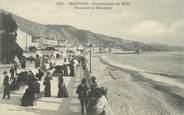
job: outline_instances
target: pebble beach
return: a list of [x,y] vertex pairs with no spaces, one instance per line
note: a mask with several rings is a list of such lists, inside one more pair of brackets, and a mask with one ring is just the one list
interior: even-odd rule
[[182,87],[178,87],[177,82],[174,84],[160,81],[160,82],[150,78],[150,74],[146,74],[133,70],[135,69],[130,69],[117,67],[113,65],[102,57],[102,55],[93,55],[92,58],[92,75],[96,76],[99,86],[103,86],[107,88],[108,88],[108,101],[111,108],[115,115],[183,115],[184,113],[184,100],[182,91],[183,91]]

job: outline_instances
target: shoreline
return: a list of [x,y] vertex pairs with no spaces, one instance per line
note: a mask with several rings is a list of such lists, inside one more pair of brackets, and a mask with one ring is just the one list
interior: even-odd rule
[[131,66],[127,65],[123,66],[119,65],[115,65],[115,63],[114,63],[110,60],[106,59],[108,60],[103,59],[105,58],[101,56],[99,58],[102,63],[109,66],[113,67],[122,71],[130,73],[133,77],[134,73],[136,77],[136,75],[140,75],[146,79],[149,79],[153,81],[158,82],[165,84],[166,84],[177,87],[182,88],[184,89],[183,79],[179,79],[181,78],[183,77],[181,77],[179,78],[174,76],[175,77],[170,77],[174,75],[172,75],[163,73],[148,71],[142,70],[138,68],[135,68]]
[[[105,85],[109,90],[108,91],[109,102],[112,109],[116,114],[117,115],[120,113],[124,114],[137,115],[143,114],[144,115],[149,115],[160,114],[158,113],[165,115],[171,114],[172,115],[182,115],[184,112],[184,106],[183,108],[184,102],[184,94],[180,92],[183,90],[183,89],[160,82],[158,82],[148,78],[141,74],[137,71],[130,70],[125,68],[118,67],[109,63],[104,60],[99,55],[97,56],[93,56],[93,58],[100,67],[96,68],[96,70],[92,70],[95,72],[98,71],[96,75],[94,75],[101,78],[97,79],[97,80],[101,85]],[[135,105],[134,105],[126,100],[133,101],[131,100],[127,99],[131,97],[133,100],[138,101],[140,97],[141,101],[144,96],[145,99],[141,102],[135,102]],[[136,110],[137,108],[140,109],[141,106],[141,110]],[[137,97],[133,95],[132,94],[138,95],[137,96]],[[128,89],[131,89],[132,87],[133,91]],[[106,77],[102,77],[100,76],[105,76]],[[157,98],[154,97],[157,96]],[[138,103],[143,103],[141,104]],[[131,112],[134,111],[133,113]]]
[[152,71],[140,69],[130,65],[126,64],[124,65],[126,66],[121,66],[121,67],[118,65],[116,65],[108,62],[110,62],[110,60],[105,60],[104,58],[106,57],[103,56],[98,57],[100,58],[101,62],[104,62],[102,63],[107,64],[116,68],[121,69],[126,71],[135,72],[145,72],[146,73],[158,75],[170,78],[182,79],[183,77],[184,79],[184,75],[180,75],[176,74],[166,73],[162,72]]

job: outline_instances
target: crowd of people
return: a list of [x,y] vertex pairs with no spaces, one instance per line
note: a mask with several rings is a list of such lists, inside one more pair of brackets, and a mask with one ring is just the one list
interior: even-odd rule
[[[52,56],[41,56],[37,55],[34,57],[32,56],[28,58],[23,57],[21,61],[20,59],[20,64],[17,64],[15,61],[13,65],[10,69],[8,74],[8,70],[3,72],[4,76],[3,87],[4,85],[4,91],[3,99],[5,99],[7,95],[7,99],[10,99],[10,91],[13,90],[11,91],[19,90],[21,86],[27,86],[27,90],[26,88],[24,95],[23,93],[21,105],[24,106],[33,106],[33,104],[42,92],[40,92],[40,85],[42,85],[39,81],[43,80],[43,84],[45,87],[43,94],[43,96],[48,97],[52,96],[51,95],[51,81],[53,77],[57,77],[58,79],[58,92],[57,97],[59,98],[64,97],[68,97],[68,95],[65,84],[64,83],[64,76],[75,76],[74,66],[77,66],[80,59],[80,57],[76,56],[69,56],[66,58],[64,58],[64,63],[60,65],[56,65],[56,63],[52,60],[59,60],[61,61],[60,56],[58,56],[54,59],[54,57]],[[33,65],[35,66],[30,67],[28,66]]]
[[[15,62],[13,66],[10,70],[9,72],[10,74],[10,78],[7,71],[3,72],[4,76],[4,80],[3,82],[4,90],[3,99],[8,98],[6,99],[10,99],[10,91],[13,90],[19,90],[21,86],[27,86],[23,95],[21,99],[21,106],[32,106],[36,103],[36,99],[37,99],[43,96],[46,97],[50,97],[52,96],[51,85],[51,81],[55,76],[58,80],[58,89],[57,98],[65,98],[69,97],[64,81],[64,77],[68,76],[72,77],[75,76],[75,67],[81,66],[85,71],[86,69],[86,61],[85,57],[81,56],[68,56],[67,58],[63,58],[64,61],[62,65],[59,65],[53,61],[53,57],[45,56],[41,57],[37,54],[35,58],[31,57],[26,60],[26,58],[25,58],[21,61],[20,62],[20,66]],[[77,87],[76,94],[78,94],[78,99],[80,100],[81,108],[81,114],[83,115],[85,112],[90,115],[104,115],[104,109],[107,103],[106,101],[106,97],[107,89],[98,87],[96,80],[94,76],[89,79],[90,84],[87,84],[87,79],[85,78],[81,80],[81,84]],[[34,69],[26,69],[26,62],[28,61],[34,64]],[[44,90],[42,93],[40,90],[40,85],[44,85]],[[60,56],[57,56],[57,59],[60,59]],[[40,84],[41,82],[43,79],[43,84]],[[22,71],[21,72],[18,70],[22,69]]]

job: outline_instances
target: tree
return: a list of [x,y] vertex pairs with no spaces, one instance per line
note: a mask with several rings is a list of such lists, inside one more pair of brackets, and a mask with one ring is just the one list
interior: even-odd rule
[[23,51],[20,47],[16,42],[17,32],[16,32],[18,28],[17,23],[16,25],[15,19],[14,21],[11,14],[7,14],[9,15],[3,13],[2,18],[1,30],[3,31],[2,36],[2,61],[4,64],[8,64],[13,63],[15,55],[16,56],[19,58],[22,55]]

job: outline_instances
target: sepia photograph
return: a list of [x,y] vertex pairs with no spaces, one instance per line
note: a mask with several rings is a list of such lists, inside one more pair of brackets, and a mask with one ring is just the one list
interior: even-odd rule
[[83,0],[0,0],[0,115],[184,115],[184,0]]

